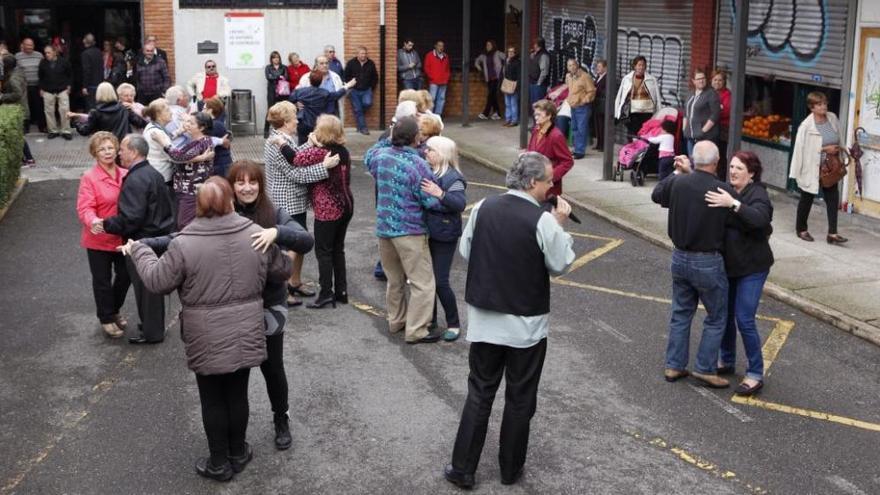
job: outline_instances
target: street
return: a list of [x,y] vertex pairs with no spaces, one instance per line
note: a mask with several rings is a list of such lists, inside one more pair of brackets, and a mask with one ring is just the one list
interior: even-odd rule
[[[15,493],[457,493],[441,474],[450,457],[467,385],[467,341],[406,346],[401,334],[389,335],[383,316],[384,285],[371,276],[377,256],[372,181],[357,165],[352,176],[356,211],[346,242],[351,304],[323,310],[291,308],[284,351],[290,388],[293,447],[284,453],[274,450],[270,407],[260,371],[251,371],[249,440],[255,451],[254,461],[228,485],[201,479],[193,470],[194,459],[207,453],[195,380],[186,368],[174,310],[169,312],[167,336],[162,345],[145,347],[105,338],[96,321],[85,251],[79,247],[79,227],[75,216],[76,180],[57,180],[29,183],[0,225],[0,273],[0,495]],[[503,395],[499,392],[476,480],[479,493],[719,494],[724,493],[870,494],[880,492],[880,475],[876,474],[877,442],[880,432],[880,349],[766,297],[759,310],[767,373],[765,390],[752,401],[735,398],[732,390],[708,390],[687,379],[670,384],[662,378],[670,298],[669,253],[578,208],[583,224],[566,224],[575,237],[576,265],[552,284],[551,332],[524,477],[516,486],[501,486],[496,453]],[[469,204],[498,191],[504,177],[465,160]],[[464,316],[465,262],[456,258],[451,281]],[[305,277],[317,280],[315,255],[306,257]],[[704,313],[699,312],[692,333],[692,361]],[[124,312],[133,324],[137,314],[131,290]],[[744,370],[744,355],[740,346],[738,371]]]

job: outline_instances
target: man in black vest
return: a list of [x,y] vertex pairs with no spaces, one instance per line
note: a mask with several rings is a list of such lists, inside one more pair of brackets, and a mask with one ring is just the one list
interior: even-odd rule
[[[124,179],[118,201],[117,215],[103,220],[103,230],[109,233],[121,236],[125,239],[139,240],[143,238],[164,236],[170,233],[174,226],[171,195],[162,175],[145,159],[150,147],[141,134],[130,134],[122,140],[120,147],[120,157],[123,165],[130,170]],[[130,257],[126,257],[127,266],[135,293],[140,322],[138,335],[128,338],[131,344],[155,344],[163,341],[165,332],[164,314],[165,309],[163,296],[147,290],[138,274]]]
[[460,242],[459,252],[468,262],[466,293],[469,327],[466,339],[470,342],[468,392],[450,464],[445,467],[445,479],[460,487],[471,488],[483,446],[493,401],[502,377],[506,374],[506,399],[501,429],[499,455],[502,484],[514,484],[522,475],[528,444],[530,419],[535,413],[537,391],[546,352],[546,340],[549,324],[550,295],[549,276],[562,274],[575,259],[571,236],[563,230],[562,224],[571,211],[570,205],[560,197],[556,208],[549,212],[540,207],[553,183],[552,163],[540,153],[528,152],[521,155],[507,174],[508,193],[484,199],[474,207]]

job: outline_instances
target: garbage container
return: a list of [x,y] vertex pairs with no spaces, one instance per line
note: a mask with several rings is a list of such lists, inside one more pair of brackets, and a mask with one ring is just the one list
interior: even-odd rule
[[252,113],[252,91],[245,89],[234,89],[231,93],[231,101],[232,107],[230,113],[232,123],[238,123],[238,124],[255,122]]

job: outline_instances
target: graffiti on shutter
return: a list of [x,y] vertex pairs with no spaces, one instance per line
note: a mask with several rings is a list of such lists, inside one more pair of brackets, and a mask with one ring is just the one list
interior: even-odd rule
[[[788,47],[796,59],[803,62],[809,62],[815,59],[822,49],[824,44],[827,24],[824,0],[791,0],[782,2],[770,0],[754,0],[750,4],[748,36],[760,38],[761,47],[750,46],[750,56],[760,54],[760,48],[766,49],[772,53],[781,53]],[[730,0],[731,12],[735,18],[735,2]]]

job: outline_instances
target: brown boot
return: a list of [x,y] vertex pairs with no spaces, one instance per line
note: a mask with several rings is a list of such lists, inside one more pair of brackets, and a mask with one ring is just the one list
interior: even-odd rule
[[693,372],[692,376],[701,382],[702,384],[711,388],[727,388],[730,384],[728,380],[720,377],[716,374],[705,374],[697,372]]

